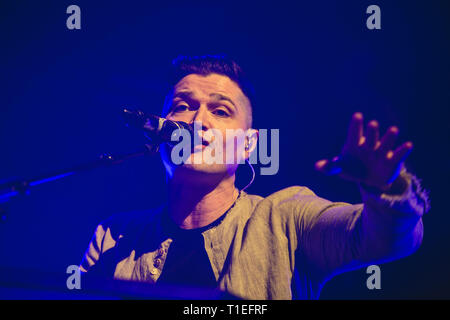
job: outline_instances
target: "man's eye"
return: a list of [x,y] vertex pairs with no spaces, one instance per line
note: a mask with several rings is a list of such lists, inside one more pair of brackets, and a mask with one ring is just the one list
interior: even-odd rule
[[221,109],[217,109],[213,111],[213,114],[217,115],[221,117],[228,117],[229,115],[230,114],[226,111]]
[[175,106],[172,110],[172,112],[179,112],[186,111],[189,107],[186,105],[177,105],[179,106]]

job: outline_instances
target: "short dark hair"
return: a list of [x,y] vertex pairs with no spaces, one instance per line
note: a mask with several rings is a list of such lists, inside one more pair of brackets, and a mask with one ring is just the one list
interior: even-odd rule
[[244,94],[250,101],[249,119],[248,124],[250,128],[252,124],[252,108],[254,97],[254,89],[246,75],[238,63],[227,55],[204,55],[200,56],[179,56],[173,60],[168,82],[170,91],[181,79],[190,74],[196,74],[206,76],[213,73],[226,76],[237,84]]

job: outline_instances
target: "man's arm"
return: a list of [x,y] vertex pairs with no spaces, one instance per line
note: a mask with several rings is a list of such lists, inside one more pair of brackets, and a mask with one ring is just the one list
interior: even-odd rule
[[[304,215],[307,227],[303,231],[306,236],[304,251],[310,260],[326,275],[330,275],[369,264],[383,262],[408,255],[418,248],[422,240],[423,228],[421,217],[429,208],[428,196],[422,189],[418,179],[405,169],[404,162],[413,149],[413,143],[408,141],[395,148],[395,142],[400,131],[394,126],[390,127],[383,137],[379,138],[378,121],[372,120],[363,131],[363,114],[355,113],[351,120],[346,141],[340,155],[332,160],[321,160],[316,163],[316,169],[325,173],[333,173],[344,179],[356,182],[360,188],[363,204],[353,206],[342,203],[336,203],[323,206],[309,215]],[[338,171],[332,165],[338,163],[339,159],[345,159]]]
[[373,264],[378,264],[406,256],[414,252],[421,244],[423,233],[422,215],[430,208],[427,193],[422,190],[419,180],[412,174],[403,169],[392,188],[384,193],[364,186],[360,187],[363,200],[363,204],[351,205],[344,203],[325,203],[321,199],[321,211],[305,213],[301,221],[301,233],[300,244],[302,252],[305,256],[318,277],[327,279],[336,274]]

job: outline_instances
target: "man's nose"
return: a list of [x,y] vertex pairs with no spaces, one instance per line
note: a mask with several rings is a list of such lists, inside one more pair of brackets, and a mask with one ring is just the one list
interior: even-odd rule
[[207,110],[202,106],[200,106],[196,111],[192,120],[192,123],[190,124],[196,123],[199,125],[201,125],[201,129],[205,131],[209,129],[210,127],[210,125]]

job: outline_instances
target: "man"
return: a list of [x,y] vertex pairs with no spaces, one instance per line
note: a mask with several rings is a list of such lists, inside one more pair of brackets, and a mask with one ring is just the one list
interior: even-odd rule
[[[171,93],[167,96],[163,115],[169,119],[198,125],[197,135],[204,137],[212,130],[226,137],[226,129],[241,129],[247,133],[240,143],[233,139],[223,139],[223,147],[235,143],[234,161],[213,163],[195,160],[196,155],[206,155],[207,146],[214,141],[214,135],[194,146],[183,164],[174,164],[170,147],[162,144],[161,153],[168,178],[168,204],[162,208],[143,213],[118,215],[99,225],[81,264],[81,271],[118,279],[160,284],[175,284],[183,286],[214,287],[245,299],[317,299],[324,283],[338,273],[403,257],[415,251],[422,241],[423,227],[421,217],[429,208],[427,194],[421,189],[418,179],[406,170],[403,163],[412,148],[412,142],[407,142],[395,148],[396,127],[391,127],[379,140],[378,123],[372,120],[363,131],[363,114],[355,113],[351,121],[347,139],[339,159],[352,159],[363,166],[364,174],[357,175],[350,168],[339,173],[342,178],[354,181],[359,184],[363,203],[354,205],[322,199],[306,187],[294,186],[278,191],[265,198],[238,190],[235,185],[235,173],[240,159],[248,159],[257,142],[257,131],[251,129],[252,119],[251,91],[239,66],[233,61],[224,57],[207,56],[203,57],[183,57],[175,61]],[[317,170],[326,172],[335,161],[321,160],[316,163]]]

